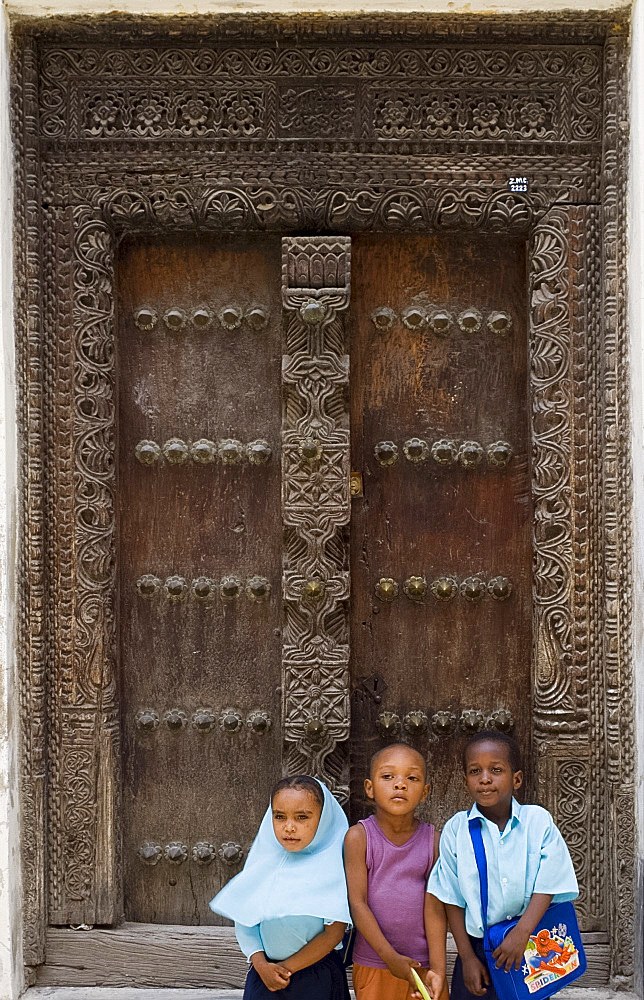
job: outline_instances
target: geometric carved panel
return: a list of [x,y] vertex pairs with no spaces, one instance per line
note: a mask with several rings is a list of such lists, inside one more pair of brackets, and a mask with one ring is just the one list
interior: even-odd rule
[[346,528],[350,517],[350,456],[348,399],[349,361],[345,346],[345,319],[350,297],[351,240],[346,237],[284,238],[283,242],[282,292],[284,309],[282,454],[283,468],[284,577],[283,588],[285,614],[283,650],[285,769],[288,774],[307,770],[326,781],[341,801],[348,799],[346,760],[340,763],[336,749],[349,738],[348,611],[349,583]]

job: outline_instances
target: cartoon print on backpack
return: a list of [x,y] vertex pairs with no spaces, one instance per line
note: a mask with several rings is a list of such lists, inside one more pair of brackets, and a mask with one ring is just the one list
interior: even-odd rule
[[525,963],[522,968],[527,988],[532,995],[559,978],[572,972],[579,967],[580,959],[578,950],[572,938],[568,934],[567,924],[561,924],[549,931],[543,928],[529,938],[525,953]]

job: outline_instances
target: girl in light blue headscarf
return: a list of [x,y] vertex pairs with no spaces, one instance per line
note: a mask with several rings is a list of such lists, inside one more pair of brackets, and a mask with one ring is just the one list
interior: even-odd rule
[[324,784],[306,774],[282,779],[273,789],[270,805],[264,817],[243,869],[209,904],[212,910],[234,921],[237,939],[251,966],[245,983],[244,1000],[267,1000],[277,991],[292,1000],[350,1000],[345,972],[338,952],[346,926],[350,920],[343,860],[343,841],[348,825],[344,812]]

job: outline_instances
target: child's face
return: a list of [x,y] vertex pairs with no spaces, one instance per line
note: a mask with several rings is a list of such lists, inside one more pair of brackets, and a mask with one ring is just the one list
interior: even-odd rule
[[297,852],[308,846],[315,836],[321,815],[321,806],[313,795],[306,790],[294,788],[281,789],[274,797],[272,805],[272,818],[275,835],[280,845],[290,852]]
[[365,782],[365,790],[368,797],[374,800],[377,806],[385,812],[395,815],[403,815],[413,812],[427,797],[430,788],[426,782],[424,761],[418,753],[410,748],[397,746],[384,750],[376,760],[371,776]]
[[484,814],[486,809],[495,810],[509,808],[513,794],[521,786],[523,777],[522,771],[513,771],[509,760],[508,747],[502,743],[497,743],[491,740],[476,743],[468,749],[465,770],[465,781],[468,791]]

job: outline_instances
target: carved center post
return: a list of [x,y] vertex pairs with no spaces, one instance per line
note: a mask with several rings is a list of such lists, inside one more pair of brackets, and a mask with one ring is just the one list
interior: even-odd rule
[[349,675],[349,619],[348,526],[350,513],[349,358],[345,351],[345,320],[350,298],[350,237],[288,238],[282,240],[283,349],[282,472],[284,634],[283,639],[283,711],[285,742],[284,770],[287,774],[306,772],[323,779],[340,800],[348,800]]

